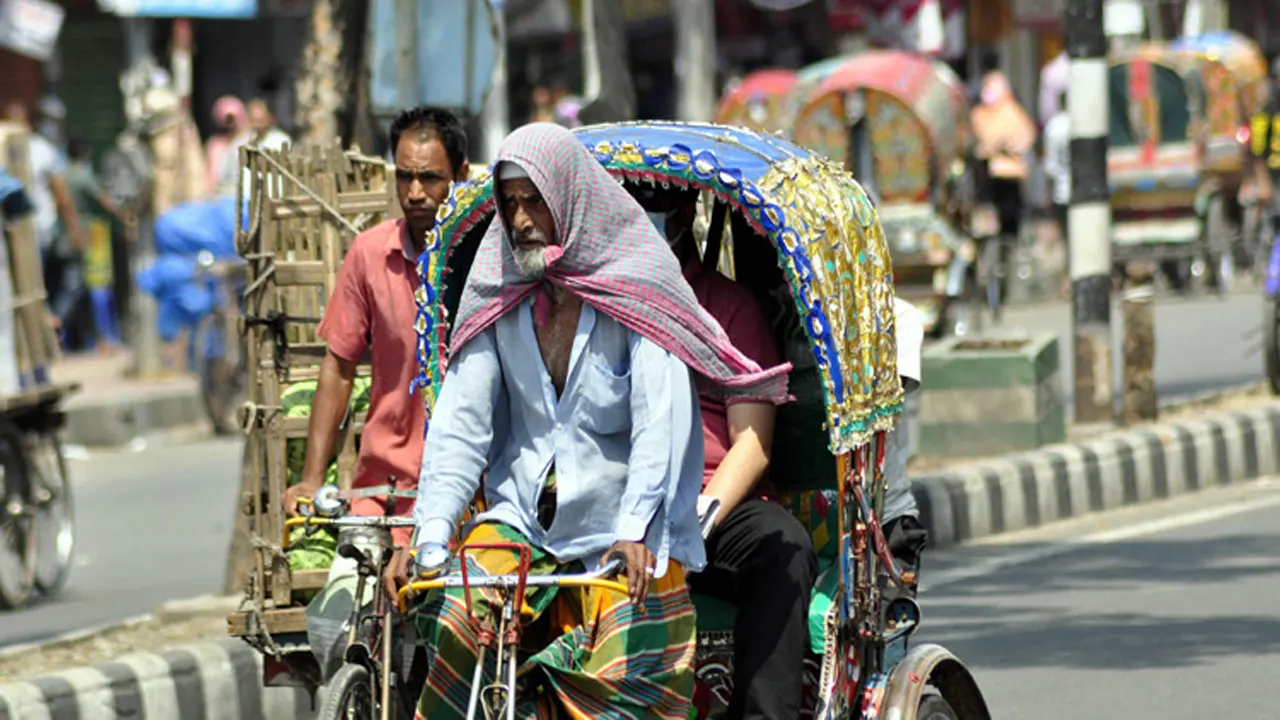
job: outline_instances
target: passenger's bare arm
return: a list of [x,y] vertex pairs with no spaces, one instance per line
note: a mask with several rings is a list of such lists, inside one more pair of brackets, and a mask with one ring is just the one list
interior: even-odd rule
[[724,519],[735,507],[746,499],[763,476],[770,460],[776,416],[776,407],[770,403],[740,402],[727,406],[727,416],[731,446],[704,490],[703,494],[717,498],[720,503],[718,518]]

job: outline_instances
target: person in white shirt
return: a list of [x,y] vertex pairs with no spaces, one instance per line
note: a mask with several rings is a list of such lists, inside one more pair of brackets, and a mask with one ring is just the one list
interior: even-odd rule
[[[912,492],[907,467],[910,454],[908,419],[904,413],[886,439],[884,474],[886,478],[882,524],[890,551],[899,563],[918,574],[921,554],[928,541],[928,533],[919,521],[919,507]],[[917,392],[921,383],[922,350],[924,335],[923,319],[918,309],[908,302],[895,298],[895,327],[898,367],[905,395],[910,396]],[[913,584],[905,591],[914,597],[917,588]]]
[[[67,299],[76,299],[83,284],[83,278],[76,264],[65,259],[71,248],[82,250],[87,248],[88,238],[65,182],[66,157],[49,139],[32,129],[27,108],[19,102],[11,102],[5,109],[4,119],[29,130],[29,163],[31,183],[27,190],[35,210],[33,218],[45,273],[45,285],[54,324],[60,328],[71,308]],[[56,105],[46,102],[41,104],[42,121],[57,121],[50,112]],[[60,231],[65,239],[59,243]]]
[[1066,106],[1065,93],[1059,96],[1058,110],[1048,121],[1043,131],[1044,170],[1050,181],[1050,198],[1053,208],[1054,216],[1058,224],[1061,238],[1065,241],[1067,236],[1067,208],[1071,193],[1069,116]]

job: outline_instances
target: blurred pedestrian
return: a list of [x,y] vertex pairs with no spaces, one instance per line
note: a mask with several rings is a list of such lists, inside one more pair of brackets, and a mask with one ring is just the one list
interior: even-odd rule
[[1027,156],[1036,142],[1036,126],[1014,97],[1007,77],[999,70],[992,70],[984,75],[979,103],[971,111],[972,128],[977,142],[976,156],[987,165],[988,191],[999,215],[1002,237],[1013,239],[1018,237],[1023,206],[1021,191],[1028,172]]
[[539,84],[533,88],[531,95],[532,109],[528,122],[532,123],[539,122],[556,122],[555,99],[551,90],[545,84]]
[[1067,208],[1070,198],[1071,169],[1070,164],[1069,116],[1066,105],[1066,94],[1062,92],[1057,100],[1057,108],[1047,121],[1042,136],[1044,155],[1044,170],[1050,181],[1050,200],[1053,210],[1053,215],[1058,225],[1060,238],[1065,242],[1067,235]]
[[[221,179],[228,174],[224,172],[224,164],[228,162],[238,164],[238,148],[251,138],[248,115],[245,106],[237,97],[227,95],[219,98],[214,104],[212,114],[217,131],[206,141],[207,175],[208,192],[212,195],[222,194],[221,190],[224,186]],[[234,192],[234,184],[230,188]]]
[[82,262],[84,283],[87,288],[92,309],[96,336],[94,345],[101,354],[109,354],[118,349],[120,342],[113,288],[113,268],[111,220],[114,216],[125,228],[128,236],[132,238],[134,222],[107,194],[100,185],[92,163],[92,149],[82,138],[72,138],[68,144],[69,164],[66,178],[69,191],[78,213],[87,226],[89,239],[87,248],[75,261]]
[[249,102],[247,109],[249,124],[253,133],[253,144],[259,148],[275,150],[281,150],[293,143],[291,137],[278,127],[277,118],[265,100],[260,98],[254,98]]
[[[28,193],[35,207],[34,222],[43,264],[45,288],[54,326],[61,329],[72,305],[65,300],[67,295],[78,296],[79,275],[73,263],[63,262],[72,249],[82,249],[87,246],[87,235],[68,191],[65,180],[66,164],[62,152],[46,137],[33,131],[29,136],[29,158],[31,181]],[[5,109],[5,120],[31,130],[30,118],[25,105],[12,101]],[[41,120],[43,126],[56,119],[43,112]]]

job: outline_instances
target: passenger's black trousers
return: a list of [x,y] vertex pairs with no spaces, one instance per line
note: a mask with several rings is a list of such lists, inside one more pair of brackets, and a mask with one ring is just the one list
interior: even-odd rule
[[805,658],[809,645],[808,606],[817,571],[817,559],[809,536],[798,520],[777,504],[755,499],[744,502],[723,519],[707,540],[708,568],[689,577],[689,584],[695,592],[720,598],[739,607],[735,629],[734,694],[727,716],[731,720],[794,720],[800,713]]

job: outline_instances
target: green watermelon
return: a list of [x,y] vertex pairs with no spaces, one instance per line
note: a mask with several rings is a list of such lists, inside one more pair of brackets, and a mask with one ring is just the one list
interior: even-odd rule
[[[330,567],[336,553],[336,532],[328,529],[316,529],[308,536],[304,528],[295,528],[290,535],[289,563],[292,570],[324,569]],[[304,381],[290,385],[282,395],[282,411],[286,417],[309,417],[318,381]],[[290,439],[286,446],[286,466],[289,487],[300,482],[305,461],[306,439]],[[371,395],[371,378],[360,377],[355,379],[349,408],[351,413],[367,412]],[[326,471],[325,483],[331,485],[338,484],[338,472],[335,458]]]

